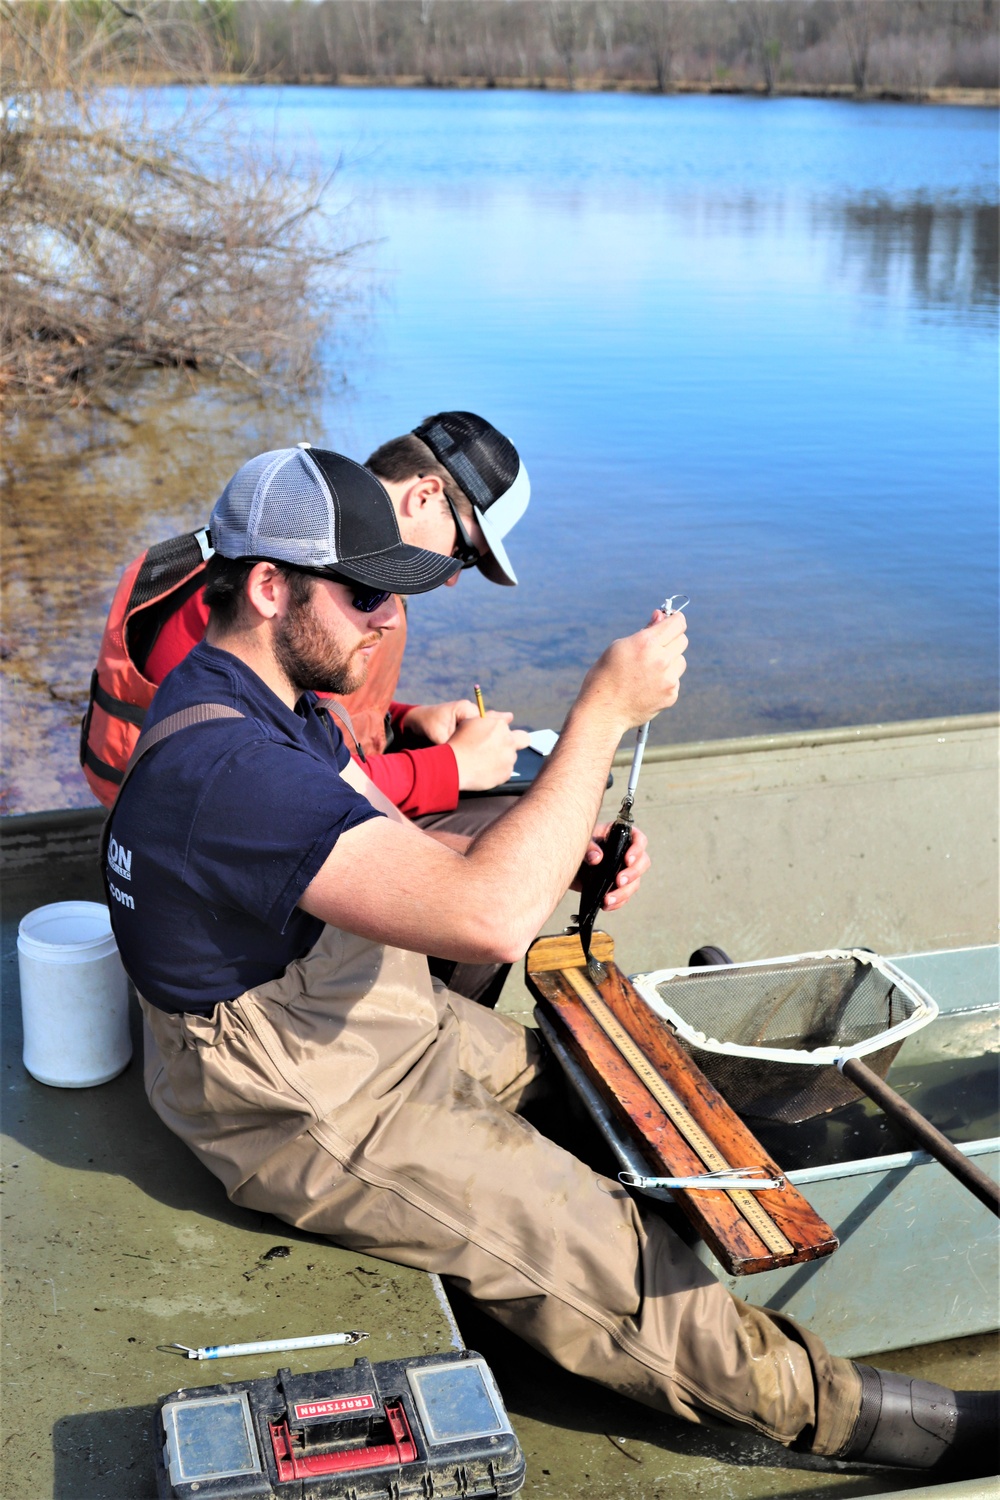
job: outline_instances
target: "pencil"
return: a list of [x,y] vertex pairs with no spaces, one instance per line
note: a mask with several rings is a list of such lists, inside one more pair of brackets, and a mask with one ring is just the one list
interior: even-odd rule
[[486,711],[482,692],[479,684],[475,682],[474,687],[475,697],[479,712],[480,717],[485,717]]

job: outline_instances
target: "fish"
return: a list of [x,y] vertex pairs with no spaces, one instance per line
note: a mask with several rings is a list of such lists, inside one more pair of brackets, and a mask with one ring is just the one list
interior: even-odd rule
[[590,948],[595,920],[602,907],[604,899],[613,888],[618,875],[624,867],[627,853],[633,837],[632,799],[626,794],[619,812],[600,844],[603,850],[603,857],[599,863],[585,866],[582,874],[580,909],[576,919],[587,964],[588,975],[597,984],[605,978],[606,972],[603,964],[591,955]]

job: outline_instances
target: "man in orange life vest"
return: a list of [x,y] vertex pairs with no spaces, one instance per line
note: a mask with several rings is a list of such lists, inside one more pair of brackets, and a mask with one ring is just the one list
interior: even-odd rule
[[[404,542],[457,558],[465,568],[475,566],[494,583],[511,586],[518,582],[502,539],[524,513],[530,496],[529,478],[513,444],[482,418],[466,412],[446,412],[427,419],[420,427],[379,447],[366,462],[390,495]],[[513,714],[488,711],[483,719],[469,698],[431,705],[412,705],[394,701],[406,640],[405,613],[400,630],[386,633],[372,659],[366,684],[343,699],[356,736],[344,735],[355,759],[365,759],[368,775],[399,809],[412,818],[450,813],[457,808],[461,791],[484,791],[504,783],[513,769],[517,750],[527,745],[527,735],[509,728]],[[209,613],[200,589],[164,624],[146,663],[146,675],[157,685],[204,635]],[[448,819],[446,831],[472,832],[460,826]],[[474,816],[477,829],[486,810],[477,806]]]
[[[460,792],[485,792],[507,781],[528,735],[510,728],[512,713],[488,710],[483,717],[471,699],[417,706],[395,700],[407,635],[404,603],[398,597],[400,627],[385,633],[371,656],[367,680],[356,692],[338,697],[350,720],[341,726],[349,752],[388,799],[424,829],[472,838],[512,804],[510,796],[473,797],[460,802]],[[403,541],[457,559],[465,569],[475,566],[494,583],[511,586],[518,582],[503,540],[526,510],[530,495],[528,475],[513,444],[488,422],[472,413],[451,410],[426,419],[419,427],[380,446],[366,462],[390,496]],[[179,580],[191,566],[193,576],[161,602],[146,603],[157,586],[146,587],[134,564],[120,584],[106,631],[80,752],[88,782],[102,802],[110,806],[154,689],[204,636],[210,614],[200,584],[205,564],[192,537],[186,540],[194,558],[179,567],[159,557],[173,542],[147,555],[161,581],[173,565]],[[433,959],[431,971],[453,989],[488,1006],[496,1003],[509,966],[461,964]]]

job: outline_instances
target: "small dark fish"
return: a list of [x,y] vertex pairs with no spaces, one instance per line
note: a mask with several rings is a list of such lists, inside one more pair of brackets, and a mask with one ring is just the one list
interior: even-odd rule
[[291,1253],[291,1247],[279,1244],[271,1248],[263,1254],[260,1258],[262,1262],[268,1262],[274,1260],[287,1258]]
[[626,855],[631,843],[634,829],[630,798],[626,797],[616,818],[601,844],[605,853],[598,864],[585,866],[582,881],[578,926],[589,975],[594,982],[600,982],[606,976],[604,966],[591,956],[590,949],[594,925],[605,897],[612,888],[619,873],[624,867]]

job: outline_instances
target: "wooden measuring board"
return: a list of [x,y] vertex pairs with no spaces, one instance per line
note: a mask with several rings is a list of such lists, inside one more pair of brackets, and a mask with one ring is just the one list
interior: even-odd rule
[[[526,981],[548,1020],[650,1164],[649,1175],[686,1176],[740,1167],[763,1167],[769,1177],[783,1175],[760,1144],[684,1050],[669,1027],[646,1004],[614,963],[613,940],[595,931],[590,952],[604,967],[605,977],[596,983],[589,974],[577,934],[537,939],[526,955]],[[674,1200],[730,1274],[746,1274],[816,1259],[837,1249],[838,1238],[787,1179],[783,1187],[756,1193],[745,1189],[673,1190]]]

